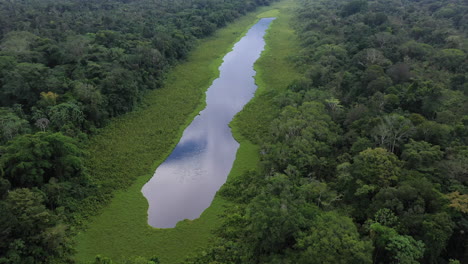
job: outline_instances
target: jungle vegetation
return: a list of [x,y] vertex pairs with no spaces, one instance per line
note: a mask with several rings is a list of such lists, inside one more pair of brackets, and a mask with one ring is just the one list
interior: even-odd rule
[[[197,45],[199,39],[209,36],[217,29],[261,5],[268,5],[269,1],[157,1],[143,0],[133,1],[24,0],[0,2],[0,223],[0,263],[72,263],[73,246],[72,238],[88,216],[97,213],[111,198],[115,189],[96,181],[88,162],[90,141],[110,120],[144,105],[140,103],[148,91],[160,88],[164,82],[167,71],[185,59],[189,51]],[[106,262],[105,257],[99,257],[96,261]]]
[[[223,221],[212,244],[186,263],[468,263],[468,75],[467,43],[468,7],[463,0],[372,0],[298,0],[300,7],[294,11],[293,24],[301,49],[288,57],[301,77],[280,89],[267,92],[264,106],[271,111],[259,112],[258,116],[248,115],[239,122],[239,130],[245,138],[260,146],[260,166],[228,182],[219,192],[222,197],[232,202],[223,215]],[[164,82],[165,73],[185,58],[199,40],[259,5],[268,5],[269,1],[230,0],[157,1],[145,0],[86,1],[70,0],[0,1],[0,263],[72,263],[72,236],[85,216],[110,199],[112,191],[94,182],[85,165],[88,140],[112,119],[137,108],[147,91],[159,88]],[[130,258],[127,263],[159,263],[159,258]],[[109,258],[98,256],[95,263],[113,263]]]
[[468,114],[467,5],[464,1],[302,0],[291,25],[295,30],[302,50],[289,56],[302,76],[289,84],[285,91],[275,90],[269,92],[271,112],[278,112],[274,116],[265,114],[261,117],[265,122],[254,122],[256,117],[252,115],[242,120],[244,136],[260,146],[261,168],[226,183],[219,193],[237,205],[227,209],[213,245],[186,263],[452,263],[468,263],[468,169]]

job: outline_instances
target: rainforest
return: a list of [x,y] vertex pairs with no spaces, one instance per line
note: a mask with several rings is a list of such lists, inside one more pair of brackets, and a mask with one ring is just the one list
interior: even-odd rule
[[0,0],[0,264],[254,264],[258,263],[281,264],[387,264],[468,264],[468,2],[457,0]]

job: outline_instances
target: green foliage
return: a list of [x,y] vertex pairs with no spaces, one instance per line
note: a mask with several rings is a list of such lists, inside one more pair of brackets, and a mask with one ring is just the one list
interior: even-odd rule
[[[270,126],[270,134],[251,128],[249,136],[264,144],[262,150],[263,174],[249,174],[225,187],[226,197],[242,203],[236,210],[227,212],[227,220],[218,234],[216,245],[204,252],[194,263],[307,263],[371,262],[369,256],[364,253],[356,258],[337,257],[342,251],[332,247],[347,240],[328,242],[338,234],[328,235],[326,226],[317,228],[312,239],[301,240],[305,243],[299,250],[297,241],[308,233],[302,229],[300,223],[314,226],[323,214],[316,208],[306,215],[300,209],[302,203],[313,203],[328,211],[337,207],[350,214],[355,222],[361,226],[360,236],[370,236],[374,244],[373,263],[437,263],[447,261],[451,255],[460,259],[465,249],[455,245],[466,240],[453,233],[454,224],[460,226],[458,230],[467,229],[459,214],[462,207],[460,195],[451,197],[456,217],[448,218],[447,201],[441,191],[466,189],[462,165],[465,155],[458,152],[466,141],[454,124],[461,124],[467,110],[461,110],[467,99],[448,91],[450,76],[454,76],[453,83],[459,90],[464,80],[457,74],[467,66],[459,60],[457,69],[444,64],[442,57],[462,53],[443,51],[458,48],[459,38],[447,37],[448,32],[462,36],[447,24],[434,30],[435,25],[444,24],[437,17],[452,19],[449,15],[432,16],[428,3],[419,2],[391,3],[384,1],[365,2],[361,1],[304,1],[298,11],[295,23],[303,50],[293,58],[303,75],[300,81],[291,82],[288,90],[271,96],[276,104],[269,112],[279,116]],[[280,182],[285,188],[279,192],[268,183],[270,179]],[[281,210],[291,209],[297,223],[284,216]],[[331,164],[325,178],[320,172],[323,164]],[[316,106],[315,111],[304,111],[304,105],[310,106],[311,101]],[[339,127],[336,138],[330,137],[333,126]],[[309,127],[322,137],[310,138]],[[467,10],[466,5],[458,1],[456,5],[462,10]],[[245,235],[243,231],[249,227],[257,227]],[[283,230],[278,223],[282,220],[288,228]],[[237,194],[241,189],[247,191],[245,196]],[[299,236],[294,236],[294,230],[302,230]],[[317,175],[327,182],[317,181]],[[305,251],[307,243],[314,244]],[[353,253],[365,251],[355,248]],[[266,120],[274,120],[270,114]],[[321,143],[329,143],[319,149]],[[278,172],[286,174],[279,178]],[[256,193],[255,185],[261,187]],[[317,156],[323,158],[317,163]],[[267,238],[266,233],[274,234]]]
[[0,143],[5,143],[10,140],[11,140],[17,135],[29,132],[28,122],[17,115],[13,112],[6,109],[0,109]]
[[419,263],[419,259],[423,256],[425,250],[424,245],[421,241],[417,241],[410,236],[400,235],[393,229],[377,223],[371,225],[371,236],[373,240],[376,247],[376,259],[380,259],[384,258],[378,254],[388,255],[385,257],[392,259],[392,263],[397,263],[414,264]]
[[290,57],[301,49],[297,43],[297,38],[292,30],[290,30],[290,24],[293,14],[288,6],[296,7],[296,4],[286,0],[282,7],[280,14],[269,29],[265,37],[267,44],[259,59],[255,63],[254,68],[256,72],[255,80],[258,87],[255,97],[244,108],[236,117],[233,121],[234,127],[239,127],[239,131],[243,137],[256,144],[261,144],[262,140],[270,135],[271,122],[276,118],[280,111],[276,105],[276,95],[285,90],[295,80],[300,78],[300,75],[293,65]]
[[349,16],[359,12],[367,8],[367,1],[357,0],[353,0],[344,5],[342,9],[341,14],[343,16]]
[[318,177],[326,177],[330,169],[334,164],[327,159],[333,152],[332,146],[337,143],[338,139],[339,128],[333,123],[330,117],[326,112],[323,104],[314,102],[307,102],[298,107],[289,106],[285,108],[277,119],[272,122],[271,129],[271,137],[270,142],[274,142],[274,144],[267,144],[264,151],[265,155],[264,159],[268,170],[283,172],[290,167],[292,167],[302,173],[308,172],[311,175]]
[[[216,244],[205,250],[197,257],[187,263],[297,263],[306,250],[314,248],[304,244],[299,248],[298,239],[315,234],[315,229],[310,228],[321,211],[315,205],[328,209],[333,208],[333,203],[339,199],[336,193],[330,190],[325,183],[308,178],[302,180],[300,172],[291,166],[282,169],[288,174],[271,174],[268,165],[262,174],[250,172],[232,181],[228,181],[221,191],[222,195],[242,204],[226,212],[224,224],[218,229]],[[315,138],[337,138],[337,135],[322,133],[329,130],[338,131],[328,115],[324,105],[320,103],[307,103],[285,109],[282,115],[271,126],[276,133],[271,136],[260,139],[268,145],[275,142],[275,138],[280,138],[286,144],[297,139],[297,144],[290,149],[307,147],[299,146],[299,142]],[[345,230],[343,236],[348,240],[338,246],[346,260],[370,262],[370,252],[369,243],[361,243],[355,228],[349,219],[336,221],[338,226],[343,220],[350,226],[342,225]],[[248,136],[258,140],[263,130],[252,130],[247,126],[252,119],[247,119],[249,107],[258,107],[264,103],[265,97],[261,94],[241,113],[239,121],[234,124],[241,124],[242,132],[249,131]],[[264,164],[278,165],[270,159],[277,159],[285,156],[269,154],[262,150]],[[346,257],[348,246],[354,243],[358,252],[353,252],[352,256]],[[330,217],[324,216],[327,220],[317,221],[316,229],[323,228]],[[272,70],[264,71],[270,67],[262,63],[260,74],[272,74]],[[315,123],[319,127],[323,127],[323,131],[315,134],[310,125]],[[316,244],[327,248],[329,242],[324,238]],[[288,125],[282,123],[289,121],[297,125],[292,133]],[[303,158],[309,158],[316,151],[312,148]],[[272,87],[278,87],[277,83],[272,82]],[[333,232],[336,227],[332,226],[329,230]],[[272,60],[273,65],[279,62]],[[258,113],[261,117],[265,117],[262,113]],[[309,263],[311,259],[307,259],[305,263]],[[267,58],[263,56],[260,61]],[[280,34],[277,39],[282,39]],[[260,85],[260,90],[265,86]],[[283,145],[278,143],[278,148]],[[276,20],[273,29],[277,25]],[[261,176],[266,172],[267,176]]]
[[460,67],[460,63],[461,65],[466,59],[466,55],[464,51],[457,49],[443,49],[438,56],[438,60],[441,65],[442,66],[450,70],[455,71],[459,71]]
[[464,213],[468,213],[468,195],[461,195],[458,191],[448,194],[447,196],[450,200],[450,204],[449,206],[460,212]]
[[160,262],[158,258],[157,257],[153,257],[149,259],[143,257],[139,257],[129,258],[124,260],[120,262],[115,262],[110,259],[111,258],[104,257],[98,254],[95,258],[94,262],[91,263],[94,264],[142,264],[159,264]]
[[454,225],[449,215],[444,212],[435,214],[427,215],[422,223],[421,234],[420,236],[424,242],[428,251],[425,257],[428,262],[432,263],[436,261],[441,253],[445,248],[446,244],[448,240],[452,235]]
[[398,147],[408,139],[414,132],[414,127],[410,121],[404,117],[400,115],[396,114],[392,114],[383,117],[381,123],[375,127],[374,131],[374,135],[375,140],[379,145],[387,148],[390,152],[395,152],[397,147]]
[[362,221],[368,214],[369,203],[380,190],[392,186],[396,185],[401,175],[401,163],[395,155],[381,148],[374,149],[366,149],[354,157],[352,163],[347,162],[343,163],[337,167],[338,179],[336,183],[336,187],[344,196],[344,200],[348,203],[352,204],[353,216]]
[[2,102],[4,106],[10,106],[14,104],[21,104],[31,108],[39,99],[40,92],[45,92],[48,86],[46,81],[50,70],[45,65],[37,63],[27,63],[25,62],[17,64],[11,71],[4,73],[4,77],[2,79],[2,87],[1,92]]
[[[251,2],[244,0],[230,2],[197,0],[193,1],[155,2],[151,0],[135,1],[117,1],[109,3],[93,0],[85,4],[75,0],[46,1],[16,1],[0,6],[0,17],[4,18],[0,27],[0,107],[21,104],[28,115],[41,106],[39,94],[43,92],[54,92],[62,98],[59,103],[73,103],[82,108],[83,116],[87,121],[87,126],[81,128],[89,133],[92,127],[101,127],[108,119],[134,110],[147,90],[159,88],[164,80],[167,70],[181,60],[187,58],[188,52],[197,44],[197,39],[209,36],[218,28],[259,6],[268,5],[270,0]],[[94,88],[87,94],[83,94],[83,89],[77,88],[76,83],[81,83]],[[44,117],[30,116],[32,122]],[[132,14],[139,19],[131,19],[128,14]],[[36,17],[35,21],[29,22],[31,17]],[[62,129],[54,127],[54,131]]]
[[62,181],[72,180],[74,178],[80,178],[84,177],[84,169],[82,161],[83,152],[74,139],[67,137],[60,133],[52,133],[39,132],[33,135],[29,135],[19,136],[10,142],[3,150],[3,154],[0,159],[0,163],[3,170],[3,176],[11,182],[13,188],[23,187],[40,187],[47,183],[53,178]]
[[[324,213],[313,204],[318,196],[326,198],[331,190],[322,190],[310,187],[318,185],[314,182],[301,184],[299,188],[294,187],[294,180],[286,175],[277,174],[266,179],[261,186],[254,182],[250,184],[259,188],[257,194],[246,206],[233,211],[227,211],[227,218],[218,231],[218,239],[216,245],[210,248],[189,263],[229,263],[362,263],[371,263],[371,242],[361,240],[355,226],[350,219],[334,212]],[[229,188],[237,188],[233,186]]]
[[[268,5],[270,1],[247,2],[201,1],[155,2],[151,0],[137,1],[116,1],[109,3],[94,0],[84,3],[74,0],[46,1],[12,2],[0,7],[0,106],[8,106],[0,111],[0,144],[5,145],[0,152],[0,195],[2,199],[17,188],[28,187],[44,194],[43,204],[51,213],[64,214],[59,216],[79,226],[85,217],[94,214],[108,202],[116,188],[127,188],[136,177],[154,171],[154,161],[162,158],[173,145],[181,127],[200,105],[203,90],[214,77],[219,59],[244,29],[257,18],[251,14],[196,53],[190,55],[193,65],[181,67],[173,76],[165,74],[169,69],[188,56],[190,50],[199,43],[198,39],[210,35],[218,28],[261,5]],[[91,174],[91,185],[84,173],[82,143],[86,143],[87,135],[94,134],[95,128],[105,125],[109,119],[134,110],[144,95],[148,97],[140,107],[147,111],[146,119],[139,119],[140,124],[152,124],[148,127],[135,126],[126,128],[123,132],[133,131],[139,134],[132,137],[142,144],[125,143],[125,155],[115,149],[113,140],[103,161],[99,155],[103,153],[93,148],[103,147],[93,139],[89,145],[91,153],[86,159],[86,165]],[[204,236],[197,236],[195,231],[178,230],[176,236],[196,237],[202,243],[194,242],[183,250],[174,245],[171,250],[177,252],[166,254],[165,258],[184,258],[179,252],[206,243],[213,220],[201,225],[206,231]],[[62,250],[63,256],[54,262],[52,252],[50,260],[25,260],[12,263],[68,263],[70,251]],[[106,158],[112,158],[121,155],[116,161],[119,166],[109,171]],[[148,94],[147,90],[159,88],[167,76],[165,91]],[[121,134],[113,132],[105,140],[112,138],[122,142]],[[141,145],[152,153],[142,158],[137,155],[142,153]],[[189,78],[176,84],[173,79],[177,75]],[[141,222],[139,231],[148,232],[146,223]],[[132,259],[127,263],[147,263],[142,259]],[[155,139],[152,146],[148,146],[148,139],[142,133]],[[17,248],[24,247],[20,240],[15,244]],[[127,156],[128,149],[136,152]],[[61,228],[55,228],[51,232],[58,232]],[[21,134],[42,131],[31,135]],[[1,250],[0,258],[7,251]],[[130,171],[136,173],[129,178]],[[30,17],[36,18],[29,24]],[[33,250],[41,251],[40,246]]]
[[370,241],[365,241],[361,240],[356,228],[351,219],[340,215],[336,213],[326,213],[319,216],[313,223],[310,229],[302,234],[298,241],[297,248],[304,250],[299,255],[297,263],[372,263],[371,255],[372,247]]
[[[201,248],[206,246],[213,237],[213,232],[222,222],[218,216],[231,204],[220,196],[216,196],[211,206],[197,220],[180,222],[175,229],[159,229],[147,228],[147,201],[141,194],[141,188],[152,175],[157,165],[162,162],[177,141],[188,122],[201,110],[204,91],[217,75],[217,69],[221,63],[221,59],[244,31],[257,20],[257,13],[251,13],[215,33],[214,37],[200,42],[198,47],[190,54],[186,63],[182,63],[169,73],[164,87],[148,94],[144,100],[144,106],[134,112],[118,118],[107,127],[101,130],[99,135],[93,138],[88,146],[90,156],[87,162],[89,173],[99,187],[100,197],[93,196],[83,202],[82,206],[87,214],[100,213],[87,222],[88,229],[78,234],[75,259],[80,262],[90,261],[98,254],[109,256],[116,262],[127,256],[139,255],[145,257],[157,255],[163,263],[178,263]],[[242,137],[237,125],[231,125],[235,136],[241,144],[238,154],[228,181],[234,180],[245,172],[256,167],[259,158],[258,146],[253,145]],[[270,32],[282,32],[288,27],[284,17],[275,20]],[[259,9],[259,13],[276,7],[286,11],[290,2],[276,4],[271,7]],[[279,27],[276,22],[282,20]],[[106,244],[102,241],[114,241]],[[124,191],[115,192],[116,188]]]
[[[163,262],[178,262],[198,246],[206,246],[212,230],[219,226],[214,243],[191,262],[201,263],[371,263],[371,250],[374,263],[427,263],[466,262],[467,222],[465,210],[468,151],[466,79],[466,5],[463,1],[304,1],[294,13],[283,3],[274,14],[279,16],[267,37],[268,47],[256,66],[259,89],[257,95],[231,126],[242,144],[233,175],[208,210],[199,220],[182,222],[174,230],[151,230],[146,225],[146,203],[139,193],[141,187],[172,146],[181,129],[200,106],[203,90],[214,77],[220,56],[256,16],[251,15],[218,38],[203,43],[195,53],[189,52],[201,38],[259,5],[267,5],[270,1],[159,1],[88,1],[84,4],[71,0],[15,1],[0,7],[0,106],[7,107],[0,111],[1,176],[0,181],[0,263],[61,263],[69,261],[68,228],[61,219],[77,222],[108,204],[103,212],[79,238],[77,260],[87,260],[101,252],[123,263],[150,263],[158,261],[147,257],[157,253]],[[115,119],[88,143],[90,155],[85,162],[95,185],[88,185],[81,162],[81,144],[55,131],[78,138],[105,124],[107,120],[135,109],[142,99],[143,103],[137,111]],[[168,69],[186,57],[190,63],[178,65],[172,74],[166,75]],[[289,22],[295,14],[294,27],[299,40],[296,44]],[[164,88],[150,93],[145,91],[160,87],[166,77]],[[101,256],[96,263],[113,263]],[[126,189],[112,199],[115,189]],[[23,134],[42,130],[32,136]],[[218,218],[225,205],[228,210]],[[253,146],[246,138],[261,146]]]
[[433,48],[430,44],[416,42],[415,40],[412,40],[405,43],[400,47],[402,54],[403,54],[412,58],[420,59],[423,60],[433,52]]
[[117,116],[127,112],[134,108],[139,98],[138,83],[137,85],[136,78],[133,73],[127,70],[123,69],[115,69],[108,73],[106,77],[102,82],[102,86],[101,90],[106,96],[108,105],[107,110],[111,116]]
[[418,142],[410,139],[410,143],[406,144],[403,151],[401,156],[402,160],[406,161],[406,166],[412,169],[416,169],[420,171],[432,171],[434,164],[442,159],[443,153],[438,146],[434,146],[424,141]]
[[[280,106],[286,109],[300,106],[307,94],[327,93],[329,98],[336,98],[341,107],[332,119],[341,129],[343,137],[333,147],[329,159],[339,160],[337,168],[326,180],[326,184],[344,198],[340,201],[332,203],[352,215],[355,222],[363,227],[359,232],[364,235],[368,225],[378,224],[394,231],[379,230],[394,238],[378,245],[374,242],[374,263],[446,263],[450,258],[466,260],[466,250],[456,245],[467,241],[455,232],[466,229],[465,219],[460,214],[466,189],[464,148],[467,143],[464,131],[467,99],[463,94],[465,79],[459,72],[466,72],[466,50],[462,43],[466,42],[466,28],[459,26],[460,18],[457,14],[468,10],[468,6],[461,1],[451,2],[444,1],[435,3],[408,1],[403,4],[396,1],[380,1],[303,1],[297,13],[294,26],[297,31],[303,49],[294,60],[303,74],[305,86],[299,86],[291,92],[278,95]],[[325,48],[339,46],[340,53],[327,53],[327,62],[312,56],[318,50],[320,55]],[[313,175],[316,165],[303,171],[299,175]],[[450,210],[443,193],[452,193]],[[288,173],[297,176],[289,160],[283,167],[291,166]],[[426,224],[434,229],[430,232],[424,228]],[[319,97],[314,97],[316,101],[327,102]],[[286,146],[273,142],[280,149]],[[455,190],[460,191],[458,197],[453,194]],[[431,237],[430,233],[439,233]]]
[[54,260],[60,260],[67,263],[67,254],[70,254],[69,240],[67,232],[68,227],[60,223],[57,215],[44,207],[44,197],[41,193],[24,188],[20,188],[9,192],[7,197],[4,201],[0,201],[0,206],[3,206],[0,221],[2,224],[2,239],[0,246],[2,253],[0,260],[3,263],[54,263]]
[[76,104],[70,103],[63,103],[50,107],[49,112],[50,121],[53,126],[59,129],[69,124],[72,126],[76,126],[81,127],[84,121],[84,115],[80,108]]
[[383,209],[379,209],[375,214],[374,222],[375,220],[375,222],[383,225],[389,227],[394,227],[398,226],[399,219],[398,218],[390,209],[386,208],[381,208]]
[[[227,199],[240,203],[246,204],[252,200],[258,193],[257,186],[263,185],[265,180],[258,172],[250,170],[245,172],[229,182],[229,184],[226,184],[220,191],[220,195]],[[243,192],[239,192],[240,189]]]
[[314,214],[314,209],[304,205],[302,209],[294,200],[294,196],[291,184],[285,175],[275,175],[269,179],[263,192],[256,196],[248,206],[246,210],[246,217],[249,222],[246,231],[252,235],[246,238],[246,242],[251,251],[250,259],[251,258],[260,260],[262,256],[275,254],[279,254],[285,249],[293,245],[296,236],[307,224],[307,218]]

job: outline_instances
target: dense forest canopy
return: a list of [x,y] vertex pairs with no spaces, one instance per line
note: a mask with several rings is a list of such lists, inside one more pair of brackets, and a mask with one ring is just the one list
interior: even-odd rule
[[[264,3],[263,1],[252,2],[248,1],[121,1],[29,0],[27,1],[4,1],[0,3],[1,24],[0,33],[0,54],[1,106],[15,109],[27,115],[30,121],[35,122],[41,118],[47,118],[58,129],[61,124],[53,115],[51,108],[56,107],[59,112],[70,117],[72,112],[79,112],[83,118],[71,118],[69,126],[70,130],[87,131],[102,124],[109,118],[132,110],[141,97],[145,90],[159,87],[168,66],[185,57],[198,38],[209,35],[217,28]],[[3,134],[8,133],[8,129],[2,128]]]
[[[219,194],[235,204],[226,211],[213,244],[187,263],[468,263],[468,59],[467,55],[468,7],[464,0],[413,1],[409,0],[301,0],[292,26],[296,31],[302,50],[291,58],[302,77],[289,85],[285,91],[274,94],[269,102],[278,114],[246,131],[244,136],[261,147],[261,169],[248,172],[225,185]],[[196,0],[176,1],[154,0],[8,0],[0,2],[0,212],[0,263],[73,263],[71,238],[86,212],[84,199],[95,196],[105,202],[111,194],[98,195],[101,186],[94,185],[84,165],[85,145],[89,136],[113,118],[135,109],[146,91],[160,87],[169,68],[182,60],[200,39],[259,5],[268,5],[270,1],[230,0]],[[158,263],[157,257],[150,259],[132,259],[127,263]],[[112,263],[108,258],[98,257],[95,263]]]
[[105,203],[112,194],[92,182],[83,162],[86,156],[85,146],[89,137],[112,118],[133,110],[148,90],[160,88],[166,73],[172,66],[185,59],[188,53],[197,43],[198,39],[208,36],[218,28],[261,5],[268,5],[270,0],[189,0],[185,1],[143,0],[0,0],[0,256],[0,263],[70,263],[73,251],[70,239],[85,216],[98,207],[95,203]]
[[262,168],[260,172],[253,171],[225,184],[220,194],[238,205],[227,212],[214,245],[187,263],[468,263],[468,257],[468,106],[467,59],[468,7],[465,1],[303,0],[295,12],[294,27],[301,45],[301,51],[292,57],[303,77],[290,84],[286,91],[278,93],[270,102],[280,114],[254,131],[249,131],[244,135],[261,146]]

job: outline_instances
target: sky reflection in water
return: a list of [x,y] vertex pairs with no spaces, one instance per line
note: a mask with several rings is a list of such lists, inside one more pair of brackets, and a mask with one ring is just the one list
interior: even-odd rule
[[203,211],[211,204],[215,194],[226,180],[232,167],[239,144],[233,138],[228,124],[233,118],[253,96],[256,88],[253,77],[255,73],[252,66],[258,58],[265,45],[263,37],[267,28],[274,18],[264,18],[254,25],[242,39],[234,46],[233,50],[224,57],[224,61],[220,68],[220,76],[212,84],[206,93],[207,105],[185,130],[180,141],[169,157],[158,167],[153,177],[142,189],[143,194],[149,202],[148,217],[148,222],[151,226],[161,228],[170,228],[175,226],[178,221],[198,218]]

